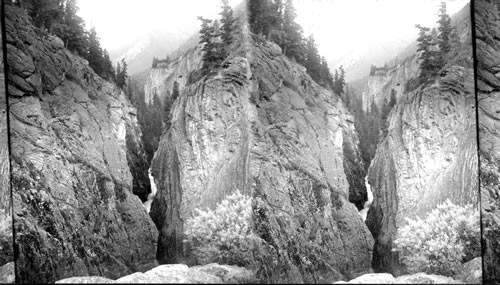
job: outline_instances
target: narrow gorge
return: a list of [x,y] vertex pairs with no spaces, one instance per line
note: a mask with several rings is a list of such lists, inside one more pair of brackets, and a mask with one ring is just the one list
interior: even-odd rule
[[[415,43],[383,67],[374,67],[367,77],[338,94],[324,81],[318,79],[306,64],[288,55],[291,51],[276,42],[276,34],[265,35],[252,31],[250,9],[245,1],[235,9],[234,40],[224,51],[228,52],[217,68],[207,68],[204,45],[191,40],[163,61],[154,58],[152,67],[139,75],[133,75],[126,89],[98,75],[87,60],[66,48],[67,44],[46,30],[35,27],[26,11],[14,5],[5,5],[6,44],[11,153],[16,275],[17,283],[128,282],[231,283],[331,283],[350,280],[375,281],[370,276],[398,282],[469,282],[471,277],[450,273],[447,277],[414,272],[405,265],[395,242],[409,219],[423,218],[447,201],[459,206],[478,208],[478,163],[470,7],[466,5],[450,20],[454,31],[453,46],[444,56],[444,65],[434,77],[421,81],[421,58]],[[222,212],[228,228],[219,237],[214,234],[217,225],[195,223]],[[197,231],[223,245],[197,248],[192,236]],[[460,258],[460,266],[478,257],[475,252]],[[215,262],[213,251],[224,250]],[[243,259],[230,259],[242,253]]]

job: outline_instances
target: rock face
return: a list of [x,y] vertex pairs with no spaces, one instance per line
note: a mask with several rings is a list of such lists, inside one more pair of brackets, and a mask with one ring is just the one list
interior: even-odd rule
[[[65,277],[79,275],[98,275],[116,278],[132,272],[150,269],[155,263],[157,230],[149,218],[138,197],[132,194],[135,183],[133,162],[141,158],[141,149],[128,147],[138,141],[141,134],[138,129],[134,109],[119,89],[99,77],[90,69],[85,61],[64,49],[60,39],[50,36],[32,26],[24,12],[10,5],[6,5],[6,34],[9,81],[8,90],[10,109],[10,125],[15,228],[17,249],[17,282],[51,282]],[[147,180],[147,168],[144,173]]]
[[368,271],[371,263],[373,240],[355,205],[349,202],[349,196],[357,197],[361,204],[367,199],[362,177],[358,180],[362,186],[349,185],[351,175],[360,175],[356,169],[345,169],[347,152],[352,161],[358,160],[357,140],[351,116],[338,98],[312,81],[303,68],[284,57],[278,46],[251,36],[244,24],[241,35],[242,39],[237,41],[222,71],[209,74],[193,84],[186,85],[170,110],[171,126],[162,136],[152,164],[152,171],[158,190],[151,206],[150,214],[160,231],[157,259],[163,263],[177,263],[184,260],[183,241],[183,222],[192,216],[195,208],[213,208],[228,195],[237,190],[253,198],[255,231],[270,248],[258,257],[260,279],[270,282],[331,282],[343,277],[351,278]]
[[419,65],[418,56],[413,55],[400,62],[396,60],[397,64],[385,70],[379,70],[369,77],[365,88],[362,93],[362,107],[364,112],[368,112],[373,104],[381,111],[384,101],[389,101],[393,92],[397,100],[404,94],[409,81],[418,76]]
[[405,224],[405,218],[413,218],[424,215],[438,204],[448,199],[457,204],[478,204],[477,166],[477,154],[474,85],[474,78],[471,60],[472,56],[472,46],[470,42],[470,26],[459,30],[459,33],[468,35],[455,50],[446,67],[434,83],[400,95],[397,103],[387,118],[388,135],[379,142],[376,153],[369,170],[369,180],[374,196],[374,201],[368,213],[367,224],[375,239],[373,263],[374,269],[379,272],[389,272],[398,276],[405,271],[399,265],[397,252],[391,252],[397,229]]
[[496,2],[483,0],[475,1],[475,16],[477,75],[479,135],[481,182],[481,194],[483,245],[484,271],[483,275],[485,283],[500,283],[500,173],[499,169],[500,161],[500,134],[498,133],[500,118],[500,32],[497,27],[500,23],[500,5]]
[[177,82],[180,91],[189,83],[190,77],[194,76],[193,72],[201,69],[202,60],[202,53],[198,46],[190,49],[183,55],[168,63],[159,63],[158,66],[152,69],[144,87],[145,93],[145,100],[147,104],[152,104],[155,94],[159,98],[162,103],[171,95],[174,86],[174,82]]
[[[5,90],[4,62],[3,58],[3,51],[0,47],[0,265],[2,269],[0,271],[0,283],[14,283],[14,265],[13,267],[14,256],[12,222],[12,214],[10,184],[10,171],[9,154],[8,137],[7,114],[7,106]],[[0,43],[4,42],[0,35]],[[1,13],[0,17],[4,17]],[[0,28],[2,28],[2,24],[0,24]]]

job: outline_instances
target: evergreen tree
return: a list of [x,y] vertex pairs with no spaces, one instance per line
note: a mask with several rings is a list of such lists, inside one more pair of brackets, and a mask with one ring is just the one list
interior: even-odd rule
[[33,25],[39,28],[46,29],[50,33],[52,33],[54,24],[60,22],[62,18],[64,13],[64,9],[63,0],[19,0],[19,6],[25,9],[28,13],[32,20]]
[[339,70],[335,70],[335,73],[333,81],[333,89],[334,93],[340,96],[340,95],[344,93],[345,79],[345,72],[342,65],[341,67],[340,65]]
[[118,62],[117,67],[116,83],[119,88],[124,89],[124,88],[127,84],[127,80],[128,76],[127,71],[127,64],[124,57],[121,60],[121,65]]
[[197,17],[202,23],[200,34],[200,42],[198,42],[202,45],[203,59],[203,70],[211,70],[215,68],[219,67],[224,58],[224,48],[223,44],[219,38],[220,34],[220,30],[217,21],[213,21],[212,25],[212,20],[203,18],[204,17]]
[[233,11],[231,7],[229,6],[228,1],[229,0],[222,0],[223,5],[221,13],[220,12],[221,18],[221,25],[222,23],[221,30],[221,34],[222,42],[224,43],[226,54],[228,54],[228,50],[229,46],[233,43],[233,34],[235,21],[236,21],[233,15]]
[[102,57],[103,51],[100,45],[99,39],[97,35],[97,33],[94,27],[90,29],[89,38],[89,45],[88,50],[87,57],[86,57],[89,62],[89,66],[100,76],[103,72],[104,68],[103,67],[103,62]]
[[336,68],[334,73],[333,80],[333,90],[335,94],[340,95],[339,84],[338,85],[339,79],[339,73],[337,69]]
[[115,81],[118,86],[118,79],[121,73],[121,67],[120,62],[117,62],[116,67],[116,72],[114,78],[115,76]]
[[115,72],[110,58],[109,54],[107,50],[104,50],[103,53],[103,72],[102,77],[107,80],[111,81],[115,81],[116,80],[115,76]]
[[258,35],[260,34],[266,37],[268,37],[270,33],[276,26],[280,20],[280,17],[278,13],[279,4],[274,4],[268,0],[251,0],[247,2],[247,7],[249,16],[248,20],[251,32],[252,32]]
[[422,80],[426,80],[434,75],[434,68],[435,66],[433,62],[433,54],[431,50],[431,42],[432,38],[430,34],[428,33],[430,29],[428,27],[424,27],[420,25],[415,25],[419,30],[419,36],[417,39],[417,52],[420,52],[420,57],[419,57],[421,61],[420,66],[420,71],[419,78]]
[[321,75],[321,61],[315,41],[312,35],[310,35],[306,42],[306,60],[304,65],[306,68],[308,73],[311,77],[314,80],[318,83],[320,83]]
[[334,82],[328,66],[328,64],[325,57],[322,57],[321,60],[321,80],[323,83],[323,85],[324,87],[333,89],[333,86]]
[[64,43],[66,48],[71,51],[75,52],[81,56],[85,56],[87,49],[88,44],[86,41],[85,32],[85,28],[84,20],[77,15],[78,9],[76,0],[67,0],[64,7],[63,20],[59,23],[54,23],[54,32]]
[[439,26],[438,25],[439,34],[438,39],[439,37],[439,49],[443,55],[450,51],[450,33],[452,32],[451,19],[449,15],[447,13],[446,7],[446,3],[441,1],[441,5],[439,11],[439,18],[438,22]]
[[293,58],[300,64],[304,64],[305,60],[305,47],[303,37],[302,28],[295,22],[296,16],[296,12],[292,0],[287,0],[284,7],[283,22],[283,30],[285,36],[283,46],[284,44],[284,54],[291,58]]
[[345,71],[342,65],[339,68],[339,88],[341,95],[344,91],[344,87],[346,83],[345,80]]
[[248,2],[247,0],[248,21],[250,29],[250,31],[256,34],[262,34],[263,27],[264,23],[263,19],[262,19],[265,12],[266,0],[249,0]]

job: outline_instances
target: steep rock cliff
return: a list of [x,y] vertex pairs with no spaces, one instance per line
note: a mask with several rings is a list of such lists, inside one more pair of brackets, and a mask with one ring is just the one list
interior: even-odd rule
[[[425,214],[438,204],[448,199],[457,204],[478,204],[476,123],[475,116],[474,77],[472,66],[472,50],[470,25],[459,25],[460,45],[456,46],[447,64],[434,83],[427,86],[420,86],[414,91],[403,93],[387,118],[388,134],[378,145],[376,154],[369,169],[369,182],[374,195],[374,201],[368,213],[367,223],[375,239],[373,263],[375,270],[390,272],[398,275],[402,273],[402,269],[399,265],[397,252],[392,252],[396,232],[405,222],[404,218],[414,218]],[[470,23],[470,17],[463,20]]]
[[382,109],[384,101],[389,102],[392,93],[395,97],[398,100],[404,93],[409,81],[418,76],[419,61],[417,56],[413,55],[401,61],[402,62],[397,61],[395,65],[384,70],[379,70],[369,77],[365,88],[362,93],[362,107],[364,112],[368,112],[373,104],[380,110]]
[[159,98],[162,103],[171,95],[174,86],[174,82],[177,82],[180,91],[189,83],[190,77],[195,76],[191,73],[201,69],[202,60],[201,62],[202,55],[201,50],[197,47],[193,47],[184,54],[175,59],[171,62],[167,63],[163,62],[159,63],[156,67],[152,69],[144,87],[145,93],[145,102],[152,105],[155,94]]
[[[195,208],[213,208],[228,195],[238,190],[253,197],[255,232],[269,245],[270,251],[258,257],[260,277],[274,282],[325,282],[348,278],[368,271],[370,267],[373,241],[354,204],[349,202],[350,192],[349,177],[363,170],[344,169],[347,152],[353,162],[358,160],[357,139],[351,116],[338,98],[312,81],[303,68],[283,56],[278,46],[249,35],[244,24],[243,32],[226,63],[227,67],[216,73],[212,72],[198,81],[185,87],[170,109],[171,127],[163,134],[152,164],[152,172],[158,188],[150,213],[160,231],[157,259],[164,263],[176,263],[184,260],[182,243],[184,221],[192,215]],[[354,185],[351,189],[360,200],[365,199],[366,193]]]
[[475,2],[477,78],[479,134],[481,198],[483,233],[483,274],[485,283],[500,282],[500,178],[499,168],[500,162],[500,134],[498,134],[500,119],[500,32],[498,28],[500,24],[500,6],[497,2],[481,0]]
[[6,5],[6,31],[12,162],[12,177],[17,258],[17,282],[50,282],[70,276],[97,275],[115,278],[137,271],[149,269],[155,264],[157,230],[149,218],[138,197],[132,194],[134,182],[133,170],[134,164],[126,163],[142,157],[139,149],[127,149],[141,135],[136,125],[135,110],[126,99],[123,93],[113,85],[97,76],[83,59],[72,54],[64,48],[61,40],[33,27],[23,11],[10,5]]
[[[7,279],[14,274],[12,271],[13,266],[6,266],[4,271],[3,266],[7,263],[14,261],[12,221],[11,195],[10,188],[10,169],[8,138],[7,113],[7,106],[5,90],[4,61],[3,56],[3,44],[0,50],[0,269],[0,283],[13,281]],[[3,40],[0,35],[0,44]],[[2,28],[1,23],[0,28]]]

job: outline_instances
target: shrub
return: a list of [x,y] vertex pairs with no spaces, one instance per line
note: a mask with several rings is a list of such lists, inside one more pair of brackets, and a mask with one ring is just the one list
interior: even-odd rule
[[185,232],[186,238],[184,241],[199,264],[206,264],[214,262],[221,264],[230,264],[240,266],[249,266],[253,265],[253,251],[260,241],[259,237],[253,233],[252,222],[252,213],[251,198],[241,194],[238,190],[218,204],[215,210],[195,210],[196,214],[187,220]]
[[407,224],[399,229],[395,242],[397,251],[399,251],[402,263],[405,264],[410,272],[423,272],[451,276],[456,273],[461,263],[472,259],[480,255],[480,233],[479,212],[470,206],[461,207],[453,204],[449,200],[439,205],[424,219],[417,218],[417,220],[407,219]]

